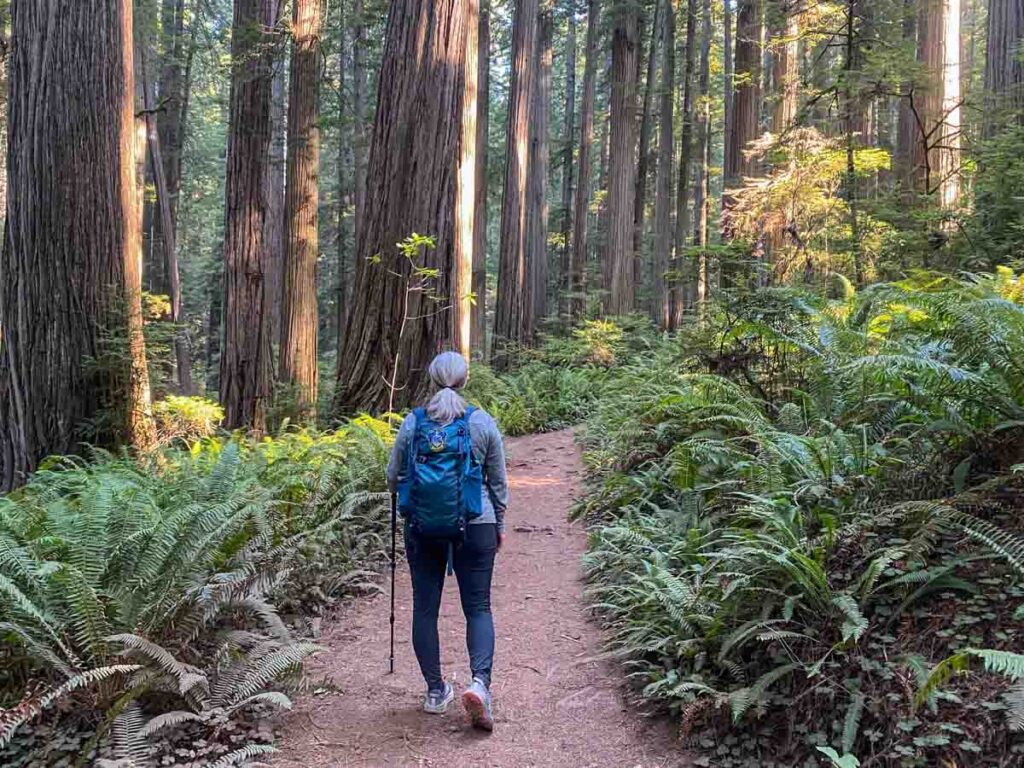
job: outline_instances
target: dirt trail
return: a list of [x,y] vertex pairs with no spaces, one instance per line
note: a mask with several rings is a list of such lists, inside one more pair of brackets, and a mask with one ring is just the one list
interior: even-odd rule
[[[388,635],[387,596],[357,601],[332,620],[320,642],[330,650],[311,664],[310,676],[330,678],[343,692],[300,698],[285,723],[285,735],[274,766],[305,767],[450,766],[461,768],[584,768],[675,768],[689,765],[667,727],[643,720],[623,700],[622,672],[611,662],[595,659],[600,653],[600,629],[586,619],[578,561],[586,545],[583,531],[565,520],[581,465],[570,431],[508,440],[511,495],[507,539],[496,566],[493,596],[497,641],[493,688],[495,699],[496,732],[486,736],[468,729],[458,699],[445,717],[424,715],[419,709],[424,688],[410,642],[411,592],[404,567],[398,571],[395,675],[387,675]],[[454,577],[446,585],[440,623],[443,667],[459,692],[468,680],[464,628]]]

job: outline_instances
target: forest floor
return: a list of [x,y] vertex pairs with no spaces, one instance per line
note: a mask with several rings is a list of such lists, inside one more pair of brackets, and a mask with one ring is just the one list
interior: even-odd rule
[[[587,618],[579,562],[587,541],[581,526],[566,520],[582,467],[571,431],[564,431],[508,440],[511,495],[506,541],[496,565],[493,593],[497,648],[493,687],[496,725],[492,735],[471,731],[457,699],[445,717],[427,715],[419,711],[424,689],[410,641],[411,595],[407,571],[400,565],[397,593],[395,675],[388,673],[388,595],[353,601],[329,621],[319,642],[328,649],[308,665],[310,679],[328,679],[339,691],[300,697],[286,720],[276,766],[300,767],[455,766],[462,768],[681,768],[690,764],[664,721],[643,718],[627,701],[622,668],[601,655],[601,630]],[[440,625],[443,667],[459,693],[468,679],[463,620],[454,577],[447,581]]]

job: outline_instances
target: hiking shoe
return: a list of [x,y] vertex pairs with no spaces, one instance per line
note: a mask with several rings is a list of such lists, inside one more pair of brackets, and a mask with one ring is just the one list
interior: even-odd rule
[[479,678],[474,678],[472,684],[467,688],[462,697],[462,702],[473,727],[487,731],[492,731],[494,723],[492,712],[492,696],[486,685]]
[[423,703],[423,711],[432,714],[444,714],[454,699],[454,688],[446,681],[443,689],[434,691],[428,691]]

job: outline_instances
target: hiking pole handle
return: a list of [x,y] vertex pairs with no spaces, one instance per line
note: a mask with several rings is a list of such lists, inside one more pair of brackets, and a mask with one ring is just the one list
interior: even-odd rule
[[390,566],[391,573],[390,596],[390,645],[389,674],[394,674],[395,644],[395,586],[397,546],[397,494],[392,491],[391,498],[391,543]]

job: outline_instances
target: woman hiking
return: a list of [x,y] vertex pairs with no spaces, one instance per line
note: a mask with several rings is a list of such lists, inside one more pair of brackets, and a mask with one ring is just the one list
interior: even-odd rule
[[508,495],[502,437],[494,419],[483,410],[469,406],[458,392],[467,384],[469,369],[464,357],[454,352],[440,353],[429,366],[429,377],[437,390],[425,407],[417,408],[402,422],[391,455],[387,472],[390,490],[398,493],[400,511],[404,521],[404,538],[413,591],[413,646],[427,689],[422,710],[434,714],[443,714],[454,699],[454,689],[442,675],[437,621],[446,574],[454,571],[467,624],[467,642],[472,680],[461,699],[474,727],[491,732],[493,726],[491,682],[495,637],[490,601],[492,576],[496,552],[502,547]]

